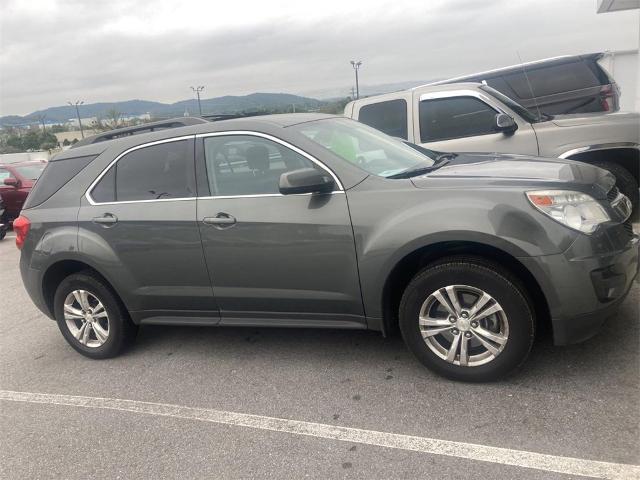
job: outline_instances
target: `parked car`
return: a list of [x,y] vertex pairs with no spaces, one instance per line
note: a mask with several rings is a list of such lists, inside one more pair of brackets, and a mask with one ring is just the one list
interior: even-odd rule
[[619,111],[620,89],[614,80],[599,62],[606,54],[601,52],[583,55],[563,56],[526,63],[479,73],[457,77],[430,84],[434,85],[467,82],[485,83],[524,106],[530,110],[538,110],[547,115]]
[[549,116],[531,111],[491,87],[474,82],[448,85],[428,86],[358,100],[345,105],[345,115],[394,136],[433,150],[463,152],[498,152],[577,160],[601,167],[611,172],[616,177],[618,189],[630,198],[637,216],[640,201],[638,189],[640,158],[640,115],[636,113],[599,113]]
[[52,159],[14,224],[23,283],[37,307],[54,320],[71,347],[91,358],[113,357],[134,338],[138,324],[305,327],[369,329],[388,334],[399,328],[408,347],[425,366],[451,378],[475,381],[489,380],[507,374],[524,362],[540,325],[550,322],[556,344],[576,343],[593,335],[624,299],[637,273],[638,239],[631,230],[629,200],[615,188],[613,176],[600,168],[579,162],[514,155],[437,153],[409,146],[377,130],[345,118],[318,114],[290,114],[196,124],[106,141],[91,140],[84,146],[63,152]]
[[0,195],[5,205],[5,213],[0,219],[3,223],[8,223],[18,216],[27,197],[37,179],[45,168],[46,162],[34,161],[0,165]]
[[1,197],[0,198],[0,240],[3,240],[5,237],[9,226],[7,223],[3,223],[4,211],[5,211],[4,204]]

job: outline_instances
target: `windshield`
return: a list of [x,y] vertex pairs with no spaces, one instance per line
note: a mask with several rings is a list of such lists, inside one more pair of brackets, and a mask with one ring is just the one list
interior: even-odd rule
[[47,164],[42,164],[40,165],[35,165],[15,166],[14,168],[20,176],[26,179],[33,180],[37,180]]
[[336,155],[372,174],[387,178],[401,172],[423,167],[429,167],[434,164],[435,158],[428,155],[429,150],[418,151],[391,137],[377,130],[352,120],[336,118],[329,118],[300,124],[290,127]]
[[481,85],[479,88],[491,95],[503,103],[508,107],[515,112],[529,123],[535,123],[552,118],[544,113],[539,115],[535,113],[493,88],[486,85]]

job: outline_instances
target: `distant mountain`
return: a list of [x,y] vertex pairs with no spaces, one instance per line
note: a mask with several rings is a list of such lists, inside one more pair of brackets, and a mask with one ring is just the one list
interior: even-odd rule
[[[226,96],[207,99],[201,99],[203,114],[217,114],[276,109],[282,109],[294,105],[307,108],[317,108],[325,103],[317,99],[282,93],[255,93],[245,96]],[[116,110],[125,116],[149,113],[154,117],[182,116],[186,110],[190,115],[198,114],[198,105],[196,99],[189,99],[170,104],[141,100],[86,104],[79,106],[81,118],[98,117],[104,117],[109,110]],[[38,122],[40,117],[44,116],[45,122],[64,122],[76,117],[75,107],[67,106],[52,107],[36,111],[24,116],[11,115],[0,117],[0,126],[21,125]]]

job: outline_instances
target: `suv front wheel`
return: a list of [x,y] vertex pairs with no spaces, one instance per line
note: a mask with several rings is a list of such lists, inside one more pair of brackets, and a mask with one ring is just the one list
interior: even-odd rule
[[399,311],[401,332],[407,346],[422,363],[435,372],[452,379],[466,381],[491,381],[506,375],[521,365],[529,354],[534,338],[534,316],[525,291],[511,274],[497,264],[473,257],[450,257],[427,267],[416,275],[407,287],[402,298]]

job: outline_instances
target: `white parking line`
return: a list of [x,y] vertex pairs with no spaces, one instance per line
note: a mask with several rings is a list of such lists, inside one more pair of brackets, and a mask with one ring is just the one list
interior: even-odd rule
[[0,400],[113,410],[143,414],[187,419],[294,434],[427,453],[534,469],[565,474],[607,479],[640,479],[640,466],[589,460],[459,442],[323,424],[210,409],[120,399],[10,391],[0,390]]

